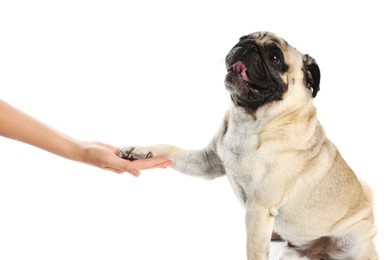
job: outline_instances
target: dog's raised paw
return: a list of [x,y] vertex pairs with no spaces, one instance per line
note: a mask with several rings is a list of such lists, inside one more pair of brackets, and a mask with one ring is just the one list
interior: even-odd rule
[[132,161],[140,159],[151,158],[153,157],[153,153],[147,150],[145,151],[144,152],[142,148],[138,148],[133,146],[125,146],[127,147],[123,147],[119,152],[119,156],[124,159],[126,159]]
[[124,159],[131,160],[136,160],[133,157],[132,153],[136,147],[132,146],[128,146],[121,148],[119,152],[119,157],[120,157]]

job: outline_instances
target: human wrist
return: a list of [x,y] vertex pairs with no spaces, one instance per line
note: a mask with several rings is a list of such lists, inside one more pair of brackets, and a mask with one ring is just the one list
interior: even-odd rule
[[68,158],[72,160],[84,163],[88,162],[87,161],[87,147],[89,146],[88,142],[74,139],[72,140],[71,141],[71,148],[69,149],[69,153]]

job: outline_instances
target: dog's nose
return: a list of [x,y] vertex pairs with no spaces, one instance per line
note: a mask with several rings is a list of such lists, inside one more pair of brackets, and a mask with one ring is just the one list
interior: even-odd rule
[[242,47],[245,51],[246,52],[254,52],[258,53],[259,51],[259,50],[256,44],[248,42],[248,43],[243,44]]

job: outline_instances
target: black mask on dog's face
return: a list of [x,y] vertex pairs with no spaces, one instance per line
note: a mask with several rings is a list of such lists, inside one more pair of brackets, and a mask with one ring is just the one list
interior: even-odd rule
[[[284,94],[288,88],[288,84],[281,77],[288,71],[289,67],[287,63],[282,50],[282,46],[287,44],[285,41],[265,32],[263,33],[256,33],[241,37],[239,42],[232,48],[226,57],[227,74],[225,80],[226,89],[230,92],[232,100],[237,106],[252,110],[255,110],[265,104],[282,99]],[[307,61],[311,60],[310,65],[306,65],[304,60],[304,71],[308,87],[313,90],[313,98],[319,90],[319,69],[314,60],[305,58],[310,56],[306,55],[302,58]],[[262,42],[261,39],[268,39]]]
[[272,42],[263,45],[259,45],[256,40],[248,36],[240,38],[240,42],[233,47],[226,57],[227,74],[225,80],[226,89],[230,92],[233,102],[238,106],[254,110],[267,103],[277,100],[281,100],[283,94],[287,89],[287,85],[283,81],[280,75],[287,71],[288,67],[286,63],[282,52],[276,43]]

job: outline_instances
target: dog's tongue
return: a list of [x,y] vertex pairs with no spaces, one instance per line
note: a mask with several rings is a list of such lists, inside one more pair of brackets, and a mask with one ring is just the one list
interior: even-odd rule
[[250,82],[251,82],[247,74],[246,73],[247,68],[243,62],[239,60],[228,68],[228,72],[232,72],[232,71],[237,73],[241,75],[245,81]]

